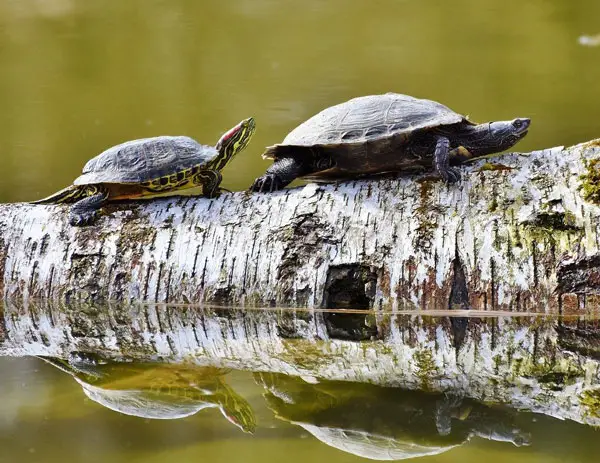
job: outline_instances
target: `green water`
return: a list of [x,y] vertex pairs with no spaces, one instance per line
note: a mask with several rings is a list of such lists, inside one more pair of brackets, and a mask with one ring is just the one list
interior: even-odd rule
[[[208,145],[241,119],[254,115],[259,129],[251,144],[224,170],[224,186],[233,190],[245,189],[269,165],[259,157],[264,147],[280,141],[291,128],[323,108],[358,95],[394,91],[434,99],[478,121],[532,117],[531,133],[516,148],[525,151],[575,143],[599,137],[600,47],[581,46],[578,37],[600,33],[600,2],[561,0],[481,0],[375,0],[369,1],[181,0],[157,1],[0,0],[0,202],[36,200],[71,183],[89,158],[112,145],[131,139],[164,134],[187,134]],[[365,461],[352,437],[359,431],[363,442],[375,441],[388,450],[420,442],[443,441],[439,455],[419,458],[423,462],[504,462],[595,462],[600,452],[598,434],[592,426],[524,411],[488,409],[483,403],[450,405],[451,434],[441,438],[435,424],[437,398],[418,390],[389,389],[352,382],[328,383],[318,378],[280,377],[271,391],[254,371],[232,371],[218,375],[252,410],[257,428],[252,436],[225,418],[216,403],[182,419],[159,420],[122,414],[88,398],[72,376],[34,357],[0,358],[0,462],[242,462]],[[502,423],[504,419],[531,437],[531,444],[521,447],[472,434],[479,427],[478,415]],[[347,437],[335,440],[342,451],[324,437],[339,433]],[[276,401],[295,396],[296,409]]]
[[[244,433],[224,417],[217,407],[205,408],[186,418],[161,420],[143,418],[154,410],[152,401],[143,402],[139,408],[132,411],[139,416],[125,415],[87,397],[81,385],[69,375],[36,358],[15,359],[3,358],[0,363],[3,374],[0,389],[3,399],[0,405],[0,462],[161,462],[228,461],[239,462],[279,462],[283,458],[291,462],[314,461],[350,462],[366,461],[365,456],[389,455],[392,459],[429,462],[478,462],[483,458],[491,462],[515,461],[522,462],[594,462],[600,450],[596,431],[591,427],[542,415],[488,406],[466,400],[450,407],[452,428],[448,436],[440,436],[436,428],[435,408],[443,396],[356,383],[334,382],[308,383],[299,378],[279,376],[267,388],[258,375],[247,372],[231,371],[221,378],[252,410],[258,425],[254,435]],[[147,378],[127,380],[127,370],[121,369],[104,386],[109,393],[118,389],[152,387]],[[512,428],[516,440],[521,446],[472,434],[493,429],[500,430]],[[438,453],[432,456],[418,456],[428,452]]]
[[300,122],[327,106],[359,95],[394,91],[437,100],[477,121],[500,120],[520,116],[533,118],[530,133],[517,149],[526,150],[571,144],[600,136],[597,102],[600,98],[600,48],[581,46],[578,37],[600,33],[600,5],[597,1],[545,0],[479,0],[379,0],[375,1],[311,0],[300,2],[265,0],[171,0],[105,1],[46,0],[0,0],[0,148],[3,175],[0,184],[0,201],[32,200],[69,184],[80,172],[86,160],[110,146],[129,139],[165,134],[189,134],[204,143],[214,143],[222,132],[249,115],[255,116],[259,130],[248,149],[240,154],[225,171],[224,187],[243,190],[269,165],[259,157],[264,147],[279,141]]
[[[332,330],[321,312],[295,312],[289,309],[250,311],[193,307],[90,305],[74,306],[10,302],[0,308],[0,462],[174,462],[215,461],[292,462],[315,461],[354,462],[372,460],[489,462],[595,462],[600,448],[596,430],[600,423],[600,358],[596,341],[600,332],[598,320],[543,317],[459,318],[389,315],[377,324],[375,338],[353,342],[342,331],[343,322]],[[459,346],[453,326],[462,325]]]

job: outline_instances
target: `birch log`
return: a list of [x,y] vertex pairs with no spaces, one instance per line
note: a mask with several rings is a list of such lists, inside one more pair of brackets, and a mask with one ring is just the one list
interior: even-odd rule
[[317,379],[347,381],[434,392],[443,392],[487,403],[500,403],[562,419],[600,426],[600,330],[597,321],[568,320],[547,316],[465,318],[461,341],[458,345],[452,318],[386,314],[375,320],[376,331],[371,339],[359,341],[344,339],[331,327],[322,311],[209,309],[189,306],[100,304],[55,304],[31,301],[27,303],[6,303],[0,325],[0,355],[22,356],[31,355],[67,358],[74,353],[85,353],[118,360],[185,362],[257,372],[278,373],[301,377],[311,384]]
[[280,306],[379,308],[397,310],[462,308],[524,312],[568,313],[596,311],[600,284],[599,217],[596,162],[600,157],[600,140],[568,148],[556,148],[525,154],[511,154],[476,162],[463,168],[463,181],[450,187],[435,179],[423,177],[389,178],[320,186],[313,184],[272,194],[232,193],[214,200],[192,197],[174,197],[108,206],[108,213],[95,227],[75,228],[68,226],[66,206],[0,205],[0,288],[6,298],[31,297],[57,300],[132,300]]

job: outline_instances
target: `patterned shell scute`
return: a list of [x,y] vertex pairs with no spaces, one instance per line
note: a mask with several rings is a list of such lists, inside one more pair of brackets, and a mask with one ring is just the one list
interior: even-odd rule
[[315,145],[347,143],[359,143],[436,127],[454,124],[466,121],[465,117],[434,101],[416,98],[401,94],[390,93],[382,95],[374,95],[359,97],[326,109],[304,122],[286,136],[282,145],[310,146]]
[[181,171],[197,165],[205,164],[218,156],[218,152],[214,147],[202,145],[191,138],[184,136],[162,136],[129,141],[110,148],[88,161],[83,170],[83,174],[75,180],[74,184],[79,185],[95,183],[139,183]]

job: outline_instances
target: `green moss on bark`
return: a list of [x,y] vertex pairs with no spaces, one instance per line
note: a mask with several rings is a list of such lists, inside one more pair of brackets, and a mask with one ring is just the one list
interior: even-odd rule
[[600,158],[584,162],[586,168],[586,172],[579,176],[580,184],[579,189],[584,199],[589,202],[596,204],[600,204]]

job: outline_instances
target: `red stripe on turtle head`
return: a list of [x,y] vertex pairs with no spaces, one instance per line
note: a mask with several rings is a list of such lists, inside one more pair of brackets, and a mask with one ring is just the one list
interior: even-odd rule
[[242,123],[239,123],[239,124],[232,128],[221,136],[223,142],[228,140],[237,133],[239,132],[239,131],[242,127]]
[[226,141],[236,134],[243,128],[248,126],[254,123],[254,122],[253,118],[249,118],[242,121],[228,131],[224,133],[222,137],[222,141]]

